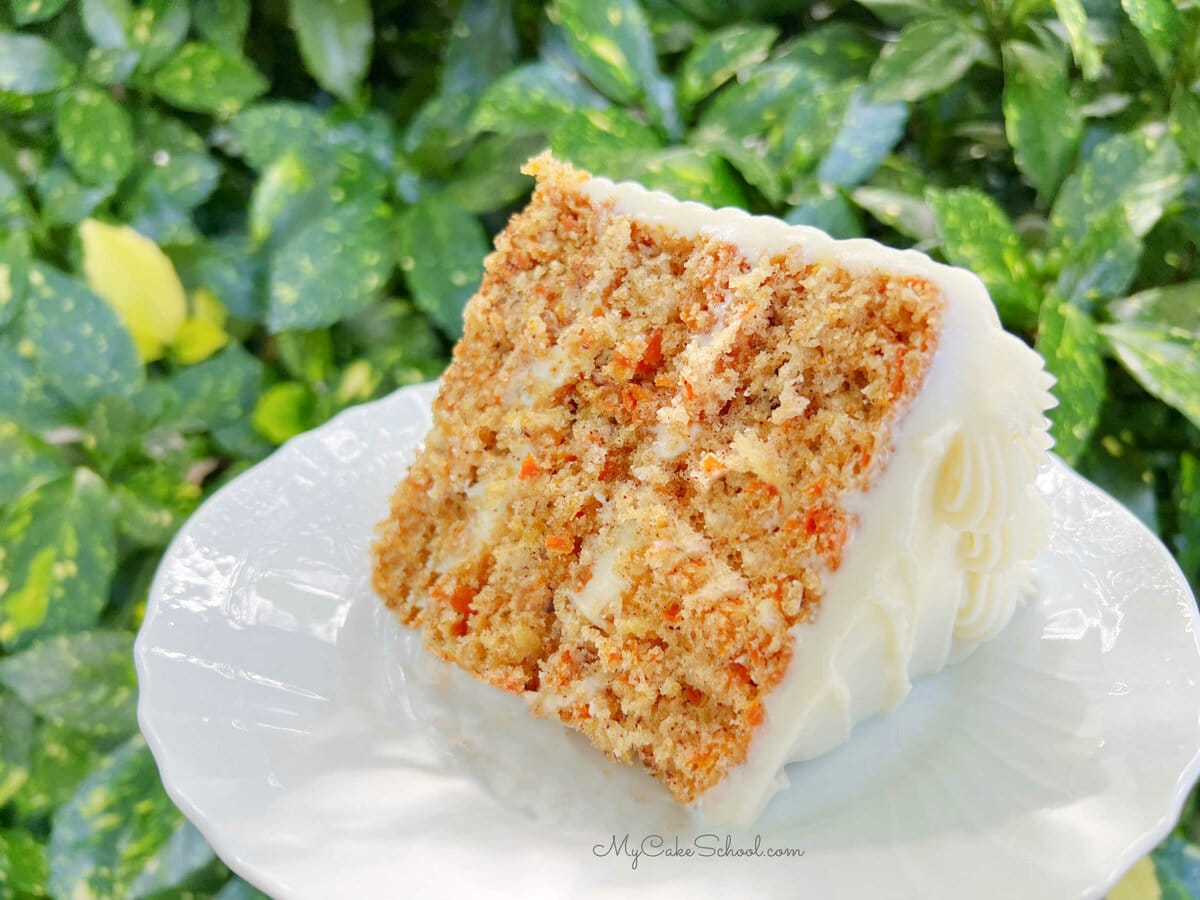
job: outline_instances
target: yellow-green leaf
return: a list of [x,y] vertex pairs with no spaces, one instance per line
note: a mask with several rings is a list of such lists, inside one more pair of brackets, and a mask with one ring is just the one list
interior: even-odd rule
[[229,336],[219,324],[200,318],[190,318],[185,321],[176,335],[171,348],[172,354],[176,361],[184,365],[190,365],[203,361],[222,348],[229,342]]
[[6,549],[0,561],[0,643],[11,649],[36,637],[76,630],[93,624],[107,600],[107,591],[115,563],[116,545],[109,493],[103,481],[88,469],[78,469],[73,475],[30,490],[6,510],[0,521],[0,547]]
[[283,382],[273,386],[263,393],[253,411],[252,420],[255,430],[274,443],[280,444],[304,431],[310,426],[316,399],[308,386],[298,382]]
[[113,226],[89,218],[80,225],[84,273],[90,288],[113,308],[133,337],[143,360],[160,359],[164,348],[174,340],[186,318],[186,299],[183,287],[170,260],[155,243],[127,226]]
[[218,326],[224,326],[228,318],[228,313],[218,297],[211,291],[206,288],[199,288],[193,292],[191,299],[192,318],[211,323]]

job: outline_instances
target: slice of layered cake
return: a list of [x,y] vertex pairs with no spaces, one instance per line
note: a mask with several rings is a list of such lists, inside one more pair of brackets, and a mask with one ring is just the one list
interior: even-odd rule
[[538,182],[531,202],[497,238],[479,291],[465,309],[465,333],[443,378],[426,442],[399,485],[375,546],[374,586],[404,624],[421,629],[428,649],[585,734],[602,751],[645,768],[710,822],[750,822],[780,784],[784,764],[817,756],[846,740],[854,723],[901,702],[916,677],[933,672],[1001,631],[1028,590],[1032,560],[1046,536],[1046,512],[1033,480],[1046,455],[1050,379],[1036,354],[1003,330],[984,288],[972,274],[867,241],[835,241],[818,231],[730,209],[716,210],[586,174],[542,155],[527,166]]

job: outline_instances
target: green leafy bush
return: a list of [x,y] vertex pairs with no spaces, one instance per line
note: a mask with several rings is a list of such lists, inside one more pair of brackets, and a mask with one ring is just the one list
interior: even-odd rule
[[[1035,344],[1059,379],[1053,427],[1062,456],[1121,500],[1165,540],[1195,585],[1200,573],[1200,280],[1194,280],[1200,227],[1200,7],[1163,0],[837,0],[833,3],[592,0],[462,0],[445,3],[296,0],[4,0],[0,19],[0,894],[136,897],[159,893],[249,897],[167,799],[136,728],[130,647],[160,551],[205,496],[283,441],[348,406],[438,375],[460,330],[461,308],[476,286],[489,239],[530,190],[518,165],[543,147],[596,171],[713,204],[731,204],[818,226],[840,237],[868,235],[973,268],[988,285],[1006,327]],[[1194,803],[1171,839],[1126,883],[1173,896],[1200,896]]]

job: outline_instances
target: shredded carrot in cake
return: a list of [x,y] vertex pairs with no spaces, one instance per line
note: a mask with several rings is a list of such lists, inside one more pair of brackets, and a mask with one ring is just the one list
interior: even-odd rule
[[374,585],[403,623],[422,630],[429,649],[499,687],[530,695],[534,711],[558,717],[613,757],[644,765],[682,801],[692,801],[743,759],[766,715],[765,701],[790,664],[792,626],[820,614],[823,575],[837,568],[856,524],[843,498],[870,485],[887,454],[894,426],[920,388],[935,348],[942,301],[935,286],[912,276],[865,275],[807,261],[802,250],[750,260],[733,245],[711,235],[684,235],[589,199],[585,174],[541,156],[528,167],[539,181],[531,202],[498,236],[479,291],[466,308],[464,333],[435,403],[432,431],[397,489],[375,546]]

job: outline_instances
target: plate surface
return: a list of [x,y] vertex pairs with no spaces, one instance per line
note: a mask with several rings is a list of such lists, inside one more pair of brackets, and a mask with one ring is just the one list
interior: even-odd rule
[[531,719],[521,702],[427,656],[376,600],[369,586],[368,548],[373,525],[386,514],[391,491],[428,426],[433,387],[425,384],[351,410],[291,443],[211,497],[176,537],[157,575],[136,649],[140,685],[139,718],[169,793],[235,871],[277,898],[470,896],[482,886],[496,897],[771,896],[918,898],[945,897],[1097,897],[1168,831],[1200,769],[1200,668],[1195,600],[1163,546],[1123,508],[1057,461],[1039,480],[1055,516],[1051,546],[1039,564],[1039,597],[1020,611],[1003,634],[964,662],[920,683],[898,711],[859,726],[848,744],[821,759],[788,768],[791,787],[776,797],[752,832],[697,832],[648,776],[606,760],[555,722]]

